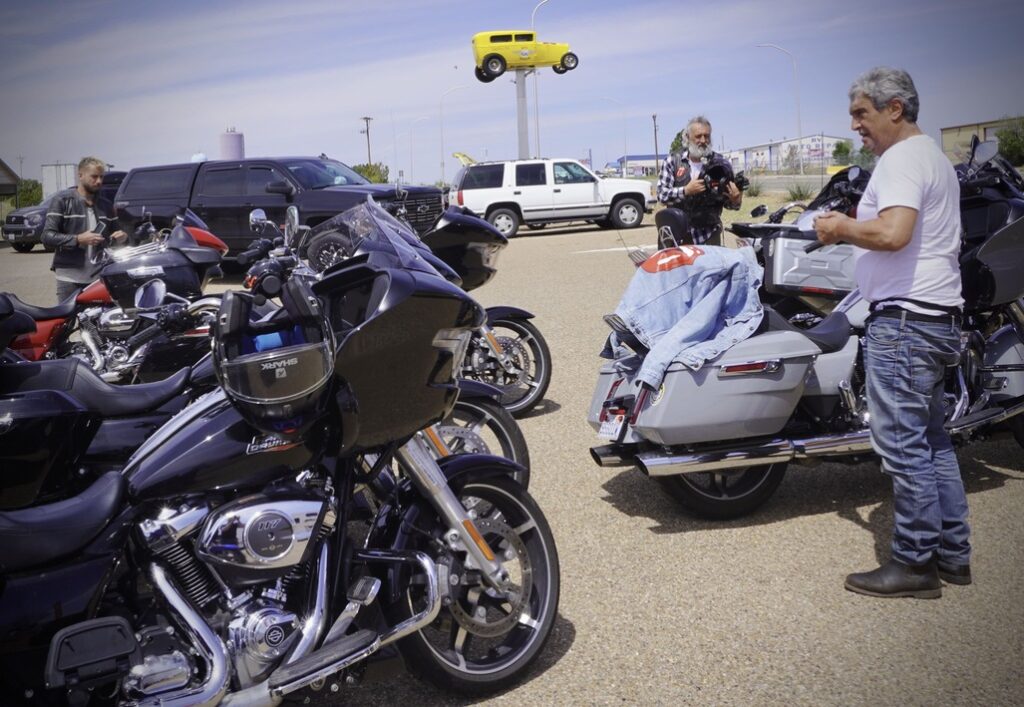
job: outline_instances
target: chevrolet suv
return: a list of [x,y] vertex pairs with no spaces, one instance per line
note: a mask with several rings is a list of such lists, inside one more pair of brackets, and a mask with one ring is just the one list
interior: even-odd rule
[[456,177],[452,190],[455,203],[486,219],[507,237],[515,236],[522,223],[531,228],[540,228],[549,223],[585,220],[604,228],[633,228],[641,225],[644,213],[649,213],[656,202],[655,186],[646,180],[598,177],[578,161],[570,159],[534,159],[496,162],[474,163],[463,168]]

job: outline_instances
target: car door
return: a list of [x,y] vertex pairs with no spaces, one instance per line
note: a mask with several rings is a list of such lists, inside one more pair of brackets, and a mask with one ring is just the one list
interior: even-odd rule
[[[514,65],[523,66],[531,66],[535,63],[537,54],[535,36],[531,31],[527,33],[515,33],[513,37],[513,43],[510,49],[514,56]],[[513,61],[511,59],[508,64],[513,65]]]
[[549,180],[547,163],[541,161],[515,163],[513,198],[518,203],[523,214],[524,220],[528,222],[548,219],[553,217],[552,192]]
[[288,201],[287,197],[281,194],[271,194],[266,191],[267,183],[283,181],[290,184],[297,189],[297,185],[280,169],[269,163],[249,163],[247,167],[246,180],[246,203],[249,209],[244,213],[247,220],[249,211],[258,208],[263,209],[271,222],[280,225],[284,223]]
[[198,178],[191,206],[192,210],[206,222],[212,232],[227,243],[233,250],[242,249],[253,239],[249,236],[248,219],[248,211],[243,205],[246,201],[245,164],[238,162],[230,163],[211,163],[204,166]]
[[607,209],[600,201],[597,178],[575,161],[557,161],[552,163],[553,186],[552,191],[553,210],[559,218],[578,217],[587,217],[604,214]]

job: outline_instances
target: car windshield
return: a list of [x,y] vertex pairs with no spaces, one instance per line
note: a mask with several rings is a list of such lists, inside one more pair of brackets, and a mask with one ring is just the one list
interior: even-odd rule
[[297,159],[282,161],[285,166],[304,188],[311,189],[318,189],[338,185],[363,185],[371,183],[346,165],[335,160],[325,159]]

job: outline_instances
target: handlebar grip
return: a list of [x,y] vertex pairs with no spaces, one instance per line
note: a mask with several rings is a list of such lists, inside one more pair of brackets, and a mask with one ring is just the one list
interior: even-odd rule
[[252,249],[241,252],[237,257],[236,260],[239,265],[243,267],[247,267],[257,260],[262,258],[263,254],[262,249]]
[[998,177],[992,176],[988,176],[983,178],[967,180],[963,186],[967,188],[980,188],[996,186],[998,183]]
[[155,323],[154,323],[141,332],[129,338],[127,342],[129,349],[134,349],[160,336],[164,333],[162,328]]

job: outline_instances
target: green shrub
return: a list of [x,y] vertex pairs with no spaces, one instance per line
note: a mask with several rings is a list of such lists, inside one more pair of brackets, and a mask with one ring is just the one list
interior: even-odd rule
[[761,195],[763,191],[763,187],[760,181],[756,180],[750,180],[750,183],[744,191],[745,194],[752,197],[757,197]]
[[813,189],[809,186],[802,185],[798,183],[794,183],[788,187],[787,192],[789,200],[794,201],[803,201],[808,200],[813,197],[815,193]]

